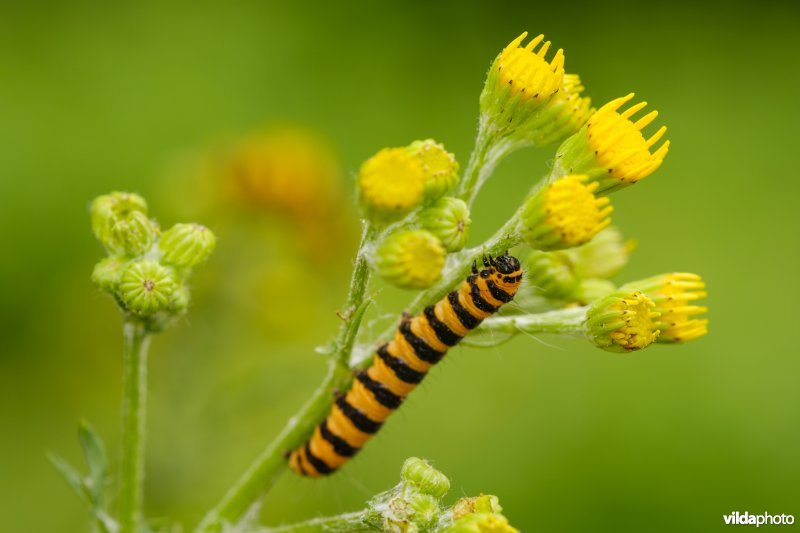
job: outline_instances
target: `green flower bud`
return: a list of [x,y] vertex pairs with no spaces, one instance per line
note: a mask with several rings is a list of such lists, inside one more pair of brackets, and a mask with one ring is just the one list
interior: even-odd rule
[[502,514],[486,513],[475,513],[465,515],[457,520],[450,526],[444,530],[444,533],[518,533],[518,530],[510,525],[507,519]]
[[498,514],[502,512],[502,508],[499,503],[499,497],[492,495],[482,495],[475,497],[465,497],[458,500],[452,508],[452,516],[453,520],[457,520],[469,514],[480,513],[487,513]]
[[156,236],[157,232],[156,228],[146,215],[140,212],[133,212],[125,217],[117,220],[113,225],[111,229],[109,241],[106,243],[106,247],[114,253],[136,256],[142,255],[150,249]]
[[92,282],[102,290],[111,293],[117,290],[121,274],[124,269],[126,262],[118,257],[109,257],[102,260],[96,264],[92,273],[91,278]]
[[389,235],[378,247],[374,256],[374,264],[380,276],[389,282],[399,287],[420,289],[429,287],[440,277],[445,260],[445,251],[437,238],[427,230],[404,230]]
[[573,262],[576,275],[581,278],[602,278],[609,279],[618,274],[627,263],[630,255],[635,247],[635,241],[631,240],[625,241],[620,231],[616,227],[610,226],[601,231],[593,238],[585,244],[567,251]]
[[181,314],[187,310],[191,299],[190,296],[190,289],[184,284],[178,284],[173,293],[170,301],[169,310],[177,314]]
[[196,224],[176,224],[164,233],[159,242],[159,247],[163,254],[162,258],[165,263],[182,268],[192,267],[203,262],[213,251],[216,245],[216,238],[212,232],[202,225]]
[[548,299],[566,299],[572,296],[578,284],[578,280],[575,276],[572,267],[570,257],[562,251],[550,252],[532,251],[527,260],[528,267],[526,273],[528,283],[539,291]]
[[469,228],[471,223],[469,209],[466,203],[460,199],[449,197],[442,197],[430,207],[420,213],[419,218],[423,228],[429,231],[438,238],[448,253],[456,252],[464,248],[468,238]]
[[93,232],[98,239],[110,253],[117,254],[140,255],[148,250],[157,234],[157,229],[147,217],[147,205],[143,198],[136,194],[120,192],[116,192],[98,197],[93,202],[91,208],[91,219]]
[[424,187],[424,193],[426,200],[431,201],[436,200],[453,188],[459,181],[458,171],[459,165],[454,155],[446,151],[443,145],[438,143],[431,139],[420,141],[415,141],[406,149],[420,161],[425,176]]
[[433,467],[426,461],[420,458],[412,457],[405,461],[401,470],[401,478],[406,484],[414,486],[421,492],[432,496],[436,498],[441,498],[449,491],[450,485],[449,479],[441,472]]
[[659,314],[655,309],[655,303],[641,292],[620,290],[597,301],[588,309],[584,325],[584,329],[589,339],[598,347],[611,352],[623,353],[645,348],[655,341],[659,334],[658,323]]
[[122,272],[119,285],[119,298],[127,310],[141,316],[149,316],[161,311],[169,309],[172,297],[177,287],[177,282],[173,271],[153,261],[141,260],[132,263]]
[[422,530],[425,531],[434,526],[438,521],[440,509],[438,499],[432,495],[421,493],[416,493],[408,495],[408,504],[409,518],[411,522]]
[[140,196],[134,193],[118,192],[113,192],[109,194],[100,196],[94,199],[91,205],[91,219],[92,229],[95,235],[100,241],[104,240],[104,234],[110,231],[114,223],[117,220],[124,217],[133,212],[140,212],[147,215],[147,205],[145,200]]

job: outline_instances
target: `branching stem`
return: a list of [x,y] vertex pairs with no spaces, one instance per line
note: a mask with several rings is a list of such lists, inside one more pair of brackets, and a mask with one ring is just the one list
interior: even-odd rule
[[236,524],[247,511],[274,483],[287,465],[285,454],[301,444],[330,408],[335,391],[348,389],[353,374],[347,364],[366,303],[365,298],[371,272],[365,254],[376,234],[371,225],[365,225],[355,264],[345,308],[340,313],[343,318],[328,365],[327,374],[308,402],[287,423],[281,432],[263,451],[217,505],[209,511],[196,529],[198,533],[221,532],[224,524]]

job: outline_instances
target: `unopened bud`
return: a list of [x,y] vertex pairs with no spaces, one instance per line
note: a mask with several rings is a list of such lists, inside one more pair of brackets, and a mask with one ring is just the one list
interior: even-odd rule
[[119,297],[125,308],[136,315],[149,316],[161,311],[169,309],[172,297],[177,287],[177,282],[172,270],[153,261],[141,260],[132,263],[122,272],[119,285]]
[[159,247],[163,254],[162,258],[165,263],[182,268],[192,267],[203,262],[213,251],[216,245],[216,239],[213,233],[204,226],[197,224],[176,224],[164,233],[159,242]]
[[457,184],[459,179],[458,172],[459,165],[453,154],[446,151],[443,145],[431,139],[420,141],[414,141],[407,149],[421,164],[425,178],[424,188],[425,198],[429,201],[436,200],[449,191]]
[[419,216],[423,228],[429,231],[438,238],[448,253],[457,252],[465,247],[469,234],[469,229],[471,222],[469,209],[466,203],[460,199],[449,197],[442,197],[430,207],[421,212]]
[[404,230],[389,235],[378,247],[375,253],[374,260],[375,267],[380,275],[389,282],[399,287],[420,289],[429,287],[440,277],[445,259],[445,251],[437,238],[431,233],[425,230]]
[[440,471],[431,466],[428,462],[420,458],[412,457],[405,461],[401,470],[401,479],[406,483],[415,487],[420,491],[436,498],[441,498],[449,491],[450,485],[449,479]]

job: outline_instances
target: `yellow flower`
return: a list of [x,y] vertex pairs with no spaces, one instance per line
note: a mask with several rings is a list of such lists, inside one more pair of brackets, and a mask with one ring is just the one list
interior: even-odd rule
[[549,62],[546,57],[551,45],[550,41],[543,42],[544,36],[540,35],[529,41],[527,45],[521,46],[527,35],[527,31],[512,42],[497,56],[489,70],[480,98],[481,120],[481,135],[502,135],[510,141],[516,141],[516,147],[533,142],[531,138],[536,136],[536,129],[541,126],[540,113],[544,113],[562,88],[565,76],[563,52],[560,48]]
[[599,193],[607,193],[631,185],[652,174],[662,163],[669,149],[670,141],[666,141],[654,150],[653,148],[663,136],[667,128],[663,126],[649,138],[645,138],[641,130],[652,122],[658,115],[658,111],[653,111],[634,121],[633,116],[647,105],[645,101],[634,105],[621,112],[620,108],[634,97],[632,93],[624,97],[613,100],[602,107],[591,116],[585,126],[575,135],[564,142],[556,154],[556,171],[561,172],[575,172],[586,173],[600,184]]
[[648,176],[660,166],[669,149],[669,141],[664,142],[654,153],[649,150],[659,141],[666,131],[666,126],[662,126],[651,138],[646,140],[641,130],[652,122],[658,115],[658,111],[652,111],[634,122],[631,117],[646,106],[646,102],[637,103],[619,114],[619,108],[635,96],[631,93],[625,97],[619,98],[605,105],[592,116],[587,125],[590,146],[597,155],[598,162],[609,171],[611,175],[622,181],[633,183]]
[[431,139],[420,141],[414,141],[408,148],[409,152],[420,161],[425,177],[425,195],[427,200],[431,201],[439,198],[455,186],[459,179],[458,174],[459,165],[454,155],[446,151],[443,145]]
[[409,212],[422,202],[425,185],[425,174],[422,162],[405,148],[385,148],[363,163],[358,175],[358,185],[361,200],[368,214],[380,219],[390,220],[396,219]]
[[597,183],[591,182],[587,183],[588,177],[584,175],[568,175],[551,183],[529,198],[523,207],[521,234],[531,247],[540,250],[551,250],[567,248],[580,245],[588,241],[601,230],[610,224],[609,216],[612,210],[608,198],[596,198],[595,193],[598,187]]
[[638,350],[646,347],[655,341],[659,334],[658,323],[659,314],[656,310],[654,302],[641,292],[622,289],[597,301],[589,308],[584,326],[586,333],[595,345],[608,351],[621,353]]
[[707,307],[693,304],[695,301],[706,297],[705,284],[699,275],[690,273],[669,273],[638,281],[628,283],[622,288],[634,288],[643,292],[655,303],[657,311],[661,314],[658,328],[662,331],[657,341],[667,343],[673,343],[691,341],[707,334],[708,319],[695,317],[708,311]]
[[427,230],[405,230],[390,234],[378,247],[375,253],[374,264],[379,274],[387,281],[399,287],[420,289],[429,287],[440,278],[445,259],[445,251],[437,238]]
[[508,86],[511,97],[519,95],[523,101],[528,100],[545,101],[557,93],[561,87],[564,76],[564,57],[563,50],[559,49],[551,61],[547,62],[546,55],[551,45],[551,41],[546,41],[536,50],[537,46],[544,40],[544,35],[539,35],[531,40],[524,48],[520,46],[529,32],[525,32],[503,49],[492,68],[497,70],[497,82],[499,87]]
[[489,513],[473,513],[460,517],[450,526],[443,531],[446,533],[519,533],[519,530],[510,525],[506,517],[501,514]]

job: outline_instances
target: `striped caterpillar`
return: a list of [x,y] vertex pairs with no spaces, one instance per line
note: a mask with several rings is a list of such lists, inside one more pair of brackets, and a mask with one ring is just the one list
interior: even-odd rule
[[455,345],[484,319],[512,300],[522,280],[522,274],[519,261],[507,254],[497,258],[483,256],[484,268],[479,271],[475,261],[472,266],[472,274],[456,289],[434,305],[426,307],[422,313],[414,317],[404,316],[391,342],[382,344],[377,350],[372,365],[367,369],[357,373],[348,392],[337,397],[327,418],[316,427],[310,439],[289,454],[289,467],[302,476],[316,477],[332,473],[348,461],[381,427],[386,418],[399,407],[405,398],[423,379],[431,367],[441,360],[449,348]]

